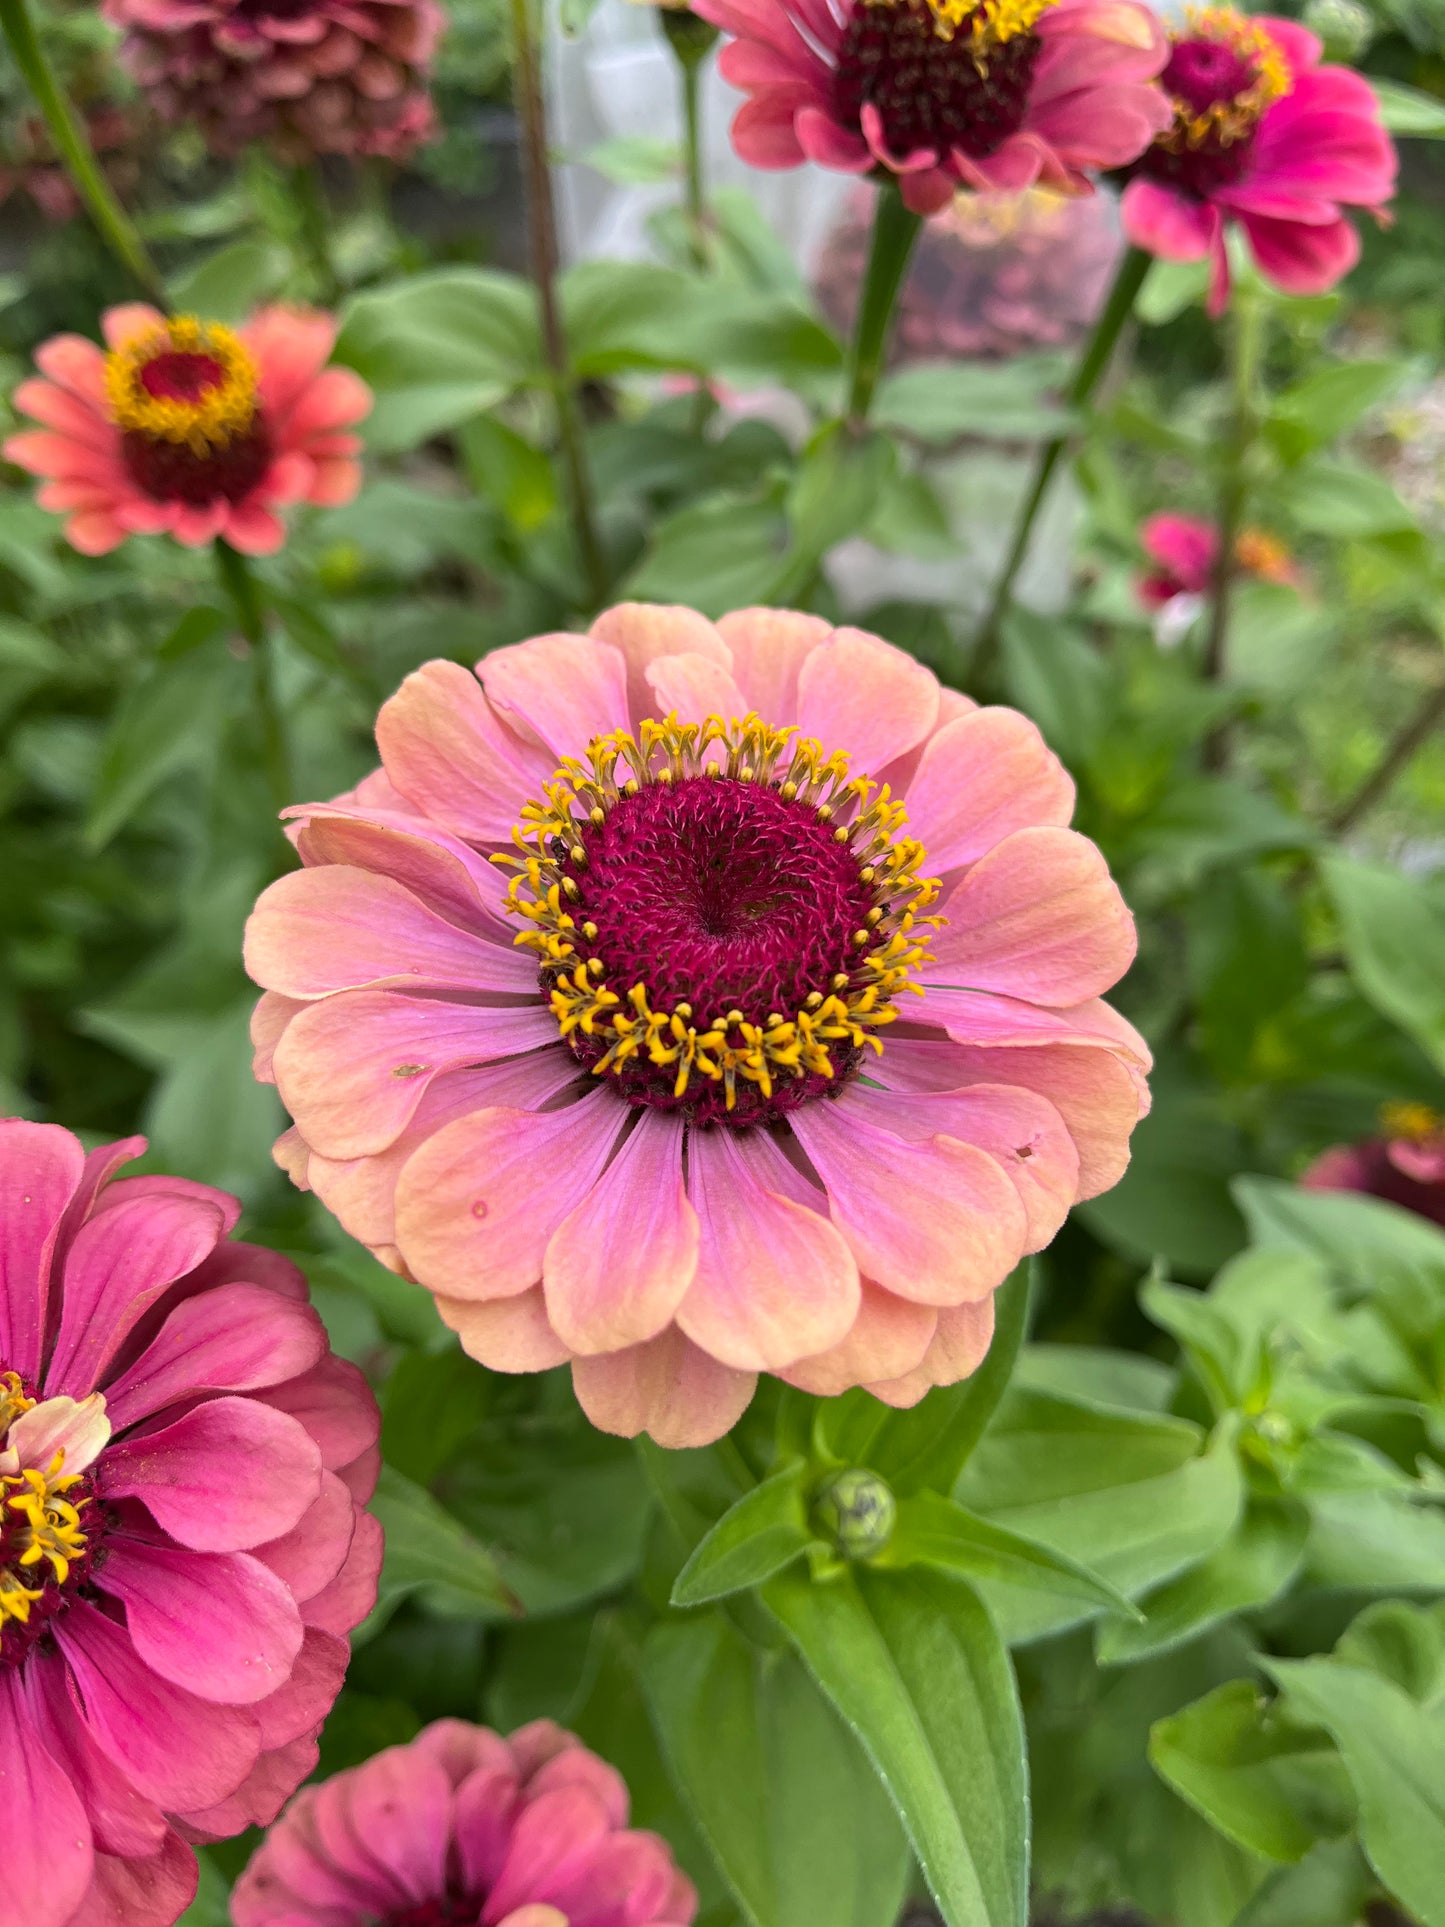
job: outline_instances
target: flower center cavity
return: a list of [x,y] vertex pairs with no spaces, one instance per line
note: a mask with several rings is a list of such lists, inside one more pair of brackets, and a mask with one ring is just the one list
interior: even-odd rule
[[1245,166],[1259,120],[1268,107],[1291,90],[1290,72],[1278,45],[1261,23],[1226,7],[1187,10],[1188,31],[1175,41],[1160,83],[1175,108],[1174,122],[1137,163],[1140,172],[1203,196],[1237,178]]
[[105,378],[111,416],[122,432],[123,460],[132,479],[151,499],[203,506],[221,498],[238,502],[262,479],[272,455],[271,439],[257,401],[257,366],[245,345],[232,330],[187,315],[143,327],[106,358]]
[[853,0],[838,56],[834,93],[839,114],[856,127],[866,104],[877,109],[889,152],[900,160],[921,149],[980,158],[992,153],[1025,121],[1030,83],[1041,44],[1033,29],[1049,0],[987,0],[970,7],[957,0]]
[[543,992],[574,1055],[631,1103],[687,1112],[693,1122],[744,1125],[777,1120],[801,1103],[841,1087],[898,1012],[893,1002],[924,962],[935,882],[922,877],[923,847],[903,833],[903,804],[866,777],[850,777],[846,758],[751,716],[683,725],[673,717],[594,739],[583,759],[562,765],[540,804],[528,804],[513,837],[520,855],[494,858],[516,869],[507,903],[529,925],[516,940],[537,952]]
[[42,1416],[51,1408],[37,1403],[15,1372],[0,1370],[0,1666],[18,1664],[43,1632],[46,1623],[63,1607],[69,1592],[89,1571],[94,1552],[93,1493],[85,1473],[66,1474],[64,1446],[45,1454],[43,1465],[28,1464],[21,1456],[26,1428],[18,1423],[32,1412]]

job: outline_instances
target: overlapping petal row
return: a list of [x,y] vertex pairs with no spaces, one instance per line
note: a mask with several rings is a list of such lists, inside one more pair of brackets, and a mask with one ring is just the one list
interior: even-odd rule
[[316,1737],[343,1681],[350,1633],[375,1601],[380,1529],[363,1508],[376,1478],[379,1414],[358,1369],[332,1355],[300,1273],[273,1252],[229,1240],[240,1207],[224,1193],[179,1178],[115,1176],[145,1145],[138,1137],[85,1153],[75,1136],[54,1125],[0,1122],[0,1811],[4,1817],[4,1916],[32,1927],[169,1927],[191,1901],[197,1874],[188,1845],[268,1823],[317,1760]]
[[[1031,722],[1006,708],[977,708],[896,647],[808,615],[750,609],[713,623],[687,609],[622,606],[600,616],[589,635],[552,634],[489,654],[475,671],[436,661],[411,675],[377,720],[382,767],[352,794],[293,813],[302,868],[265,892],[247,929],[247,967],[265,991],[254,1017],[257,1075],[275,1082],[294,1120],[276,1154],[384,1262],[428,1288],[469,1352],[496,1370],[531,1371],[570,1361],[579,1399],[599,1427],[683,1446],[719,1436],[744,1410],[760,1371],[827,1395],[861,1383],[900,1406],[973,1370],[989,1345],[993,1291],[1023,1255],[1049,1242],[1072,1204],[1115,1183],[1147,1097],[1145,1044],[1101,998],[1134,956],[1134,927],[1096,847],[1069,828],[1074,786]],[[867,1052],[839,1029],[830,1070],[777,1078],[746,1129],[701,1078],[674,1097],[677,1039],[705,1020],[739,1064],[758,1026],[793,1022],[793,1008],[691,1012],[664,1035],[640,1029],[633,1059],[561,1032],[557,970],[519,942],[498,854],[564,763],[586,767],[588,747],[661,718],[718,728],[750,716],[841,754],[865,797],[901,799],[935,892],[929,951]],[[577,971],[611,983],[606,947],[626,911],[630,949],[656,986],[711,952],[707,904],[681,936],[667,906],[707,894],[748,848],[755,869],[736,944],[760,942],[769,970],[810,929],[796,872],[801,833],[758,855],[741,832],[818,792],[765,788],[766,770],[739,769],[676,784],[680,809],[759,797],[759,811],[714,845],[698,831],[698,873],[640,923],[636,869],[609,899],[599,880],[619,872],[604,842],[627,812],[604,797],[559,844],[558,906],[580,888]],[[863,809],[844,800],[810,811],[808,833],[846,854]],[[857,957],[898,912],[879,877],[880,907],[853,932]],[[669,851],[654,813],[623,854],[642,862]],[[846,971],[820,983],[802,1008],[858,994]],[[614,792],[641,811],[662,793],[646,784]],[[819,883],[818,917],[850,899]]]
[[354,498],[362,479],[355,425],[371,410],[371,391],[350,369],[326,366],[336,338],[336,321],[326,314],[280,307],[264,307],[235,332],[188,317],[167,318],[139,302],[109,309],[101,320],[108,351],[78,334],[57,335],[36,351],[37,377],[23,382],[14,394],[15,410],[40,425],[9,436],[5,457],[41,479],[40,506],[65,517],[67,539],[89,556],[110,553],[132,535],[165,533],[193,548],[221,537],[243,553],[268,555],[283,546],[286,531],[277,510],[290,503],[337,506]]
[[455,1923],[455,1927],[691,1927],[697,1896],[658,1837],[628,1828],[629,1794],[618,1773],[549,1720],[534,1722],[507,1737],[454,1719],[428,1726],[412,1743],[387,1750],[362,1765],[301,1793],[269,1834],[235,1888],[231,1908],[236,1927],[371,1927],[372,1922]]

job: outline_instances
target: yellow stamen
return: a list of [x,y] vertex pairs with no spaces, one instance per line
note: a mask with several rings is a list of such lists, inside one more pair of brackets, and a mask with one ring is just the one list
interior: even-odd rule
[[1390,1139],[1421,1143],[1445,1133],[1445,1117],[1424,1102],[1405,1100],[1391,1100],[1381,1105],[1379,1115],[1381,1128],[1385,1136]]
[[1203,38],[1229,47],[1253,69],[1254,78],[1250,86],[1230,100],[1213,103],[1200,113],[1188,102],[1174,96],[1175,125],[1160,138],[1160,144],[1171,149],[1194,148],[1216,141],[1227,146],[1251,133],[1267,107],[1291,91],[1291,73],[1283,53],[1264,25],[1228,6],[1185,7],[1187,32],[1174,38]]
[[[1009,40],[1029,32],[1054,0],[980,0],[926,0],[938,37],[950,41],[966,26],[970,52],[982,72],[991,50]],[[896,0],[872,0],[872,4],[894,4]]]
[[13,1421],[34,1406],[37,1401],[25,1395],[20,1377],[15,1372],[7,1371],[0,1374],[0,1441],[4,1437]]
[[[231,329],[190,316],[178,316],[134,334],[106,357],[105,380],[112,420],[124,431],[140,433],[154,440],[187,445],[198,457],[223,446],[250,430],[256,412],[258,368],[248,348]],[[172,354],[205,356],[217,364],[221,378],[192,400],[150,394],[142,379],[144,369],[160,357]]]
[[41,1598],[45,1585],[51,1578],[64,1585],[73,1563],[82,1556],[87,1545],[80,1508],[65,1495],[82,1482],[80,1475],[64,1475],[64,1451],[58,1449],[46,1471],[30,1467],[14,1474],[0,1475],[0,1537],[7,1563],[0,1566],[0,1628],[8,1618],[28,1622],[33,1602]]

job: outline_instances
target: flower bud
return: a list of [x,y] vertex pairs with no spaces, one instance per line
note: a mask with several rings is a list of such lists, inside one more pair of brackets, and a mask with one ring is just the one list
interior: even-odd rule
[[1349,62],[1363,54],[1375,36],[1375,23],[1369,10],[1358,0],[1308,0],[1302,14],[1302,23],[1320,37],[1327,60]]
[[887,1546],[896,1523],[897,1507],[893,1492],[880,1475],[868,1469],[855,1467],[843,1470],[826,1482],[814,1501],[814,1522],[830,1538],[841,1556],[853,1560],[873,1558]]

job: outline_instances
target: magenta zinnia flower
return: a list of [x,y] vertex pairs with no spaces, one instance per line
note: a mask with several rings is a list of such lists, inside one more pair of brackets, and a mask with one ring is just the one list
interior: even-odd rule
[[167,533],[189,547],[220,537],[249,555],[270,554],[284,545],[285,529],[275,509],[297,501],[332,507],[351,501],[360,487],[359,438],[350,430],[371,410],[371,391],[350,369],[326,367],[337,331],[331,316],[276,307],[263,308],[240,331],[132,303],[106,312],[101,321],[109,353],[80,335],[57,335],[35,352],[42,379],[27,380],[15,391],[14,406],[44,426],[14,434],[3,444],[4,457],[45,480],[37,495],[41,507],[68,516],[65,533],[74,548],[91,556],[110,552],[133,534]]
[[627,1828],[630,1797],[619,1775],[566,1731],[543,1719],[504,1738],[461,1720],[441,1720],[415,1738],[300,1794],[260,1847],[232,1893],[235,1927],[528,1927],[691,1927],[698,1899],[661,1838]]
[[127,34],[122,51],[128,70],[164,121],[196,123],[214,152],[233,158],[253,142],[265,142],[285,161],[298,164],[323,153],[404,159],[435,134],[435,119],[427,84],[428,68],[446,17],[437,0],[197,0],[104,0],[102,13]]
[[[1218,525],[1209,519],[1162,511],[1146,519],[1139,529],[1140,544],[1155,566],[1138,581],[1138,595],[1147,608],[1160,608],[1177,597],[1206,595],[1212,585],[1219,543]],[[1276,537],[1256,528],[1241,530],[1234,545],[1235,564],[1240,573],[1283,584],[1297,584],[1300,576],[1285,545]]]
[[379,1419],[357,1368],[332,1356],[299,1272],[271,1251],[227,1240],[240,1208],[227,1194],[174,1177],[113,1178],[117,1167],[145,1148],[138,1137],[85,1154],[75,1136],[55,1125],[0,1121],[0,1812],[5,1816],[4,1919],[32,1927],[170,1927],[193,1897],[197,1874],[184,1840],[216,1839],[268,1821],[317,1761],[316,1735],[342,1684],[350,1633],[375,1601],[380,1529],[362,1507],[375,1481]]
[[1188,11],[1186,26],[1175,35],[1162,82],[1174,105],[1173,122],[1136,163],[1122,201],[1125,230],[1135,245],[1168,260],[1212,260],[1211,314],[1222,312],[1230,290],[1224,223],[1238,221],[1262,274],[1289,294],[1318,294],[1333,286],[1359,259],[1359,237],[1341,209],[1355,205],[1379,214],[1393,195],[1397,160],[1369,82],[1350,69],[1320,65],[1322,46],[1316,36],[1294,21],[1215,7]]
[[1040,182],[1067,191],[1087,191],[1085,170],[1119,166],[1133,159],[1168,122],[1169,108],[1154,83],[1168,53],[1158,20],[1136,0],[873,0],[694,0],[694,10],[735,37],[720,54],[720,70],[728,81],[751,96],[733,121],[733,142],[742,160],[756,167],[782,170],[810,161],[860,175],[879,169],[899,176],[904,201],[918,213],[943,208],[958,186],[1016,191]]
[[1352,1191],[1383,1199],[1445,1227],[1445,1119],[1425,1104],[1403,1102],[1384,1105],[1380,1116],[1381,1135],[1354,1144],[1329,1147],[1315,1159],[1298,1180],[1304,1188]]
[[679,1445],[715,1439],[739,1417],[762,1370],[823,1393],[863,1383],[900,1405],[973,1370],[990,1342],[993,1291],[1022,1255],[1049,1242],[1072,1203],[1116,1182],[1145,1099],[1143,1040],[1099,998],[1134,956],[1134,927],[1096,847],[1068,828],[1075,788],[1030,721],[1006,709],[978,709],[890,644],[807,615],[750,609],[713,624],[688,609],[625,605],[600,616],[589,637],[554,634],[491,653],[472,673],[441,660],[412,674],[377,720],[383,767],[352,795],[296,811],[303,869],[267,889],[247,928],[247,967],[266,992],[256,1012],[257,1074],[276,1083],[295,1121],[277,1157],[381,1258],[430,1289],[469,1353],[499,1371],[531,1371],[570,1360],[579,1400],[599,1427]]

